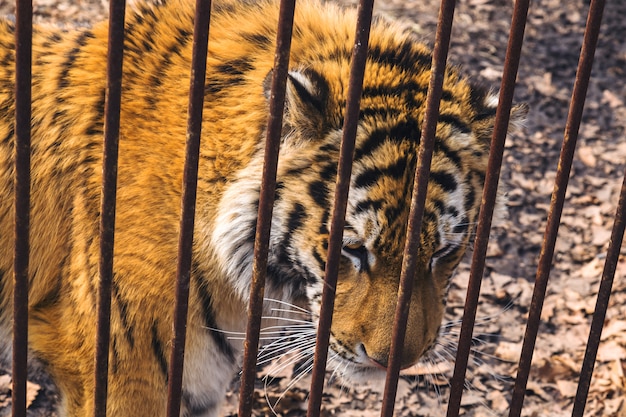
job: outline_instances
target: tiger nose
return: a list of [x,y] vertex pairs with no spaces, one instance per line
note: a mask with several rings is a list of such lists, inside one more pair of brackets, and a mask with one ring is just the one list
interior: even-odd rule
[[[363,352],[368,359],[371,365],[386,371],[389,363],[390,346],[385,350],[374,351],[368,352],[368,350],[364,344],[360,343],[359,349]],[[403,352],[400,367],[401,370],[408,368],[414,365],[417,359],[412,355],[405,355]]]

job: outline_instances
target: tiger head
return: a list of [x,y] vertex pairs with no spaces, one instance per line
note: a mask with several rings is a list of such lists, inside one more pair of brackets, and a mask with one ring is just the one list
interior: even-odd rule
[[[374,43],[370,49],[363,88],[356,143],[331,332],[331,360],[354,365],[345,367],[348,379],[360,380],[382,375],[387,366],[409,213],[430,69],[430,51],[407,38],[394,48]],[[289,72],[270,243],[266,297],[307,305],[315,321],[319,314],[342,129],[349,64],[347,58],[311,61]],[[446,72],[420,241],[417,273],[415,277],[401,362],[403,369],[412,365],[435,343],[444,313],[445,299],[451,276],[466,250],[477,218],[486,168],[497,98],[482,89],[472,87],[454,68]],[[247,298],[249,281],[252,259],[252,233],[256,220],[262,153],[259,148],[259,156],[239,176],[223,197],[212,240],[222,242],[219,252],[234,286]],[[517,106],[512,113],[512,124],[517,125],[525,115],[525,106]]]

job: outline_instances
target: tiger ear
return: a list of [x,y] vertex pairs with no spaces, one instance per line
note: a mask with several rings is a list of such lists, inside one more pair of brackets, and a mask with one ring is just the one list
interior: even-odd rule
[[[283,118],[285,126],[306,133],[319,134],[324,128],[327,111],[329,92],[328,84],[324,78],[313,70],[305,69],[306,70],[290,71],[287,77],[285,104],[285,109]],[[264,90],[266,98],[269,100],[271,92],[271,83],[273,70],[266,77],[264,83]]]
[[[489,92],[482,95],[481,102],[477,104],[479,109],[472,125],[472,129],[479,138],[489,143],[494,129],[496,111],[499,100],[498,94],[493,92]],[[522,103],[513,106],[510,113],[508,129],[508,133],[519,132],[524,125],[529,108],[526,103]]]

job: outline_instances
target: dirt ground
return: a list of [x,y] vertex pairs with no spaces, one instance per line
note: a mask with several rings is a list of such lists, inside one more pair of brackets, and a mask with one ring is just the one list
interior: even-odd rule
[[[473,355],[470,359],[461,415],[478,417],[507,415],[528,311],[542,238],[589,4],[580,0],[537,0],[531,3],[516,91],[516,102],[528,102],[530,111],[524,132],[507,140],[501,182],[508,192],[508,218],[493,230],[482,288]],[[571,410],[617,200],[626,163],[626,0],[607,1],[604,19],[559,234],[523,412],[523,416],[569,416]],[[499,86],[513,4],[512,0],[462,0],[457,4],[449,61],[462,66],[463,71],[486,85]],[[592,416],[626,417],[626,248],[622,249],[585,415]],[[400,382],[396,416],[444,416],[449,394],[447,385],[464,301],[469,268],[468,260],[460,266],[451,290],[447,317],[452,324],[439,357],[442,361],[413,368]],[[269,386],[259,379],[255,416],[272,416],[270,405],[279,416],[305,416],[308,376],[287,390],[291,377],[289,370],[274,373],[265,369],[258,375],[269,375]],[[434,0],[380,0],[375,14],[401,21],[432,45],[439,3]],[[36,20],[66,25],[86,25],[106,15],[107,3],[96,0],[34,0]],[[381,395],[367,387],[351,390],[338,385],[329,385],[324,398],[322,416],[379,416]],[[28,416],[54,416],[55,394],[45,377],[30,385],[33,399]],[[0,375],[0,417],[10,413],[9,375]],[[226,416],[236,416],[236,393],[227,397]],[[12,13],[12,3],[0,0],[0,15]]]

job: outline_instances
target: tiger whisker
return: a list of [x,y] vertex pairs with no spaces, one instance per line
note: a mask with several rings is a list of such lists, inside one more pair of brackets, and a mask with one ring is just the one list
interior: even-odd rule
[[314,364],[310,364],[312,365],[306,367],[304,371],[298,375],[296,375],[273,404],[271,402],[267,393],[267,379],[264,386],[265,396],[268,405],[270,409],[275,416],[279,416],[275,409],[276,406],[282,399],[290,389],[302,379],[306,376],[306,374],[312,370]]
[[264,302],[265,301],[273,302],[285,305],[292,308],[292,309],[301,311],[302,312],[309,314],[311,312],[301,307],[291,303],[281,300],[270,298],[264,298]]

